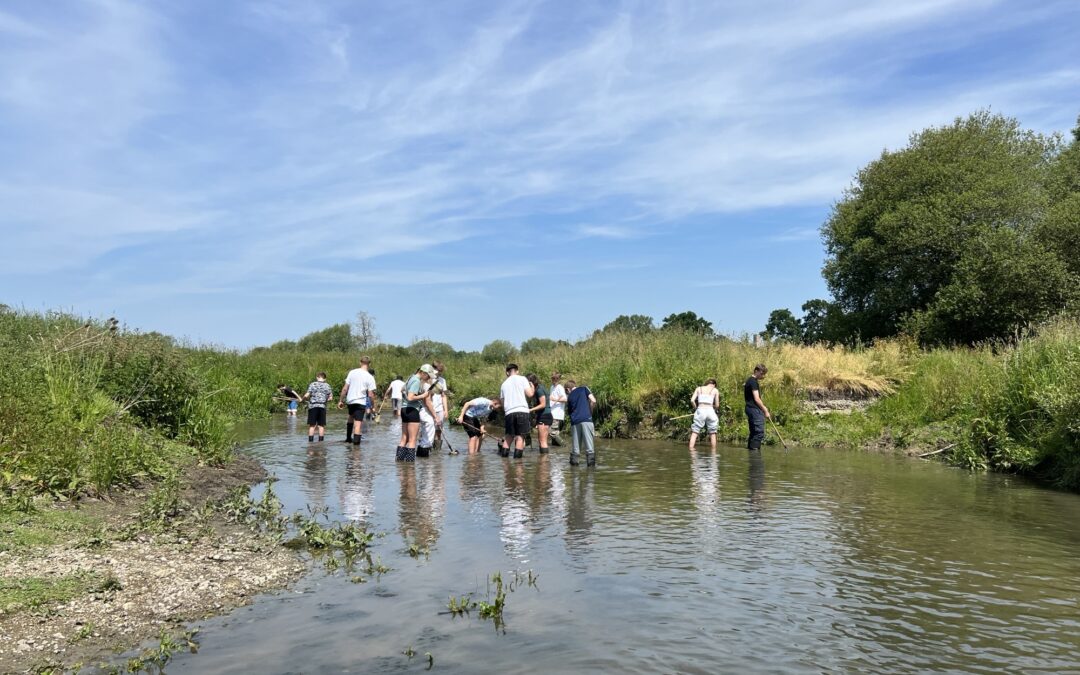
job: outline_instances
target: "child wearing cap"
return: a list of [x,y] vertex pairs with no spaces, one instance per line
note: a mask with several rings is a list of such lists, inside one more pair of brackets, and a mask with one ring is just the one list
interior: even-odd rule
[[401,413],[401,436],[396,452],[396,460],[410,462],[415,461],[417,454],[417,445],[421,422],[421,410],[425,409],[433,420],[434,414],[430,400],[432,393],[430,388],[425,390],[424,385],[432,382],[436,374],[434,368],[428,364],[423,364],[408,380],[403,388],[403,405]]

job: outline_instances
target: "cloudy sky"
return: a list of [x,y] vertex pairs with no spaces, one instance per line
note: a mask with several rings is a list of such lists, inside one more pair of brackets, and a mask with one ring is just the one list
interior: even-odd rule
[[725,333],[761,330],[770,310],[825,296],[818,229],[856,171],[886,148],[903,147],[910,133],[986,107],[1016,117],[1030,129],[1068,132],[1080,110],[1080,2],[1019,2],[985,0],[666,2],[431,2],[427,0],[77,1],[4,0],[0,13],[0,302],[32,310],[63,309],[100,317],[115,314],[131,327],[241,348],[295,337],[368,311],[386,342],[404,343],[423,336],[474,349],[495,338],[579,338],[619,314],[696,311]]

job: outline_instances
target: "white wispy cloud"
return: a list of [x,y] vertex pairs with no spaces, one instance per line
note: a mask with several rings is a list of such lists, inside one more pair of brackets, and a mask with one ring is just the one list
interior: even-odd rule
[[645,232],[640,229],[624,225],[590,225],[581,225],[575,228],[575,238],[596,238],[621,240],[626,239],[633,239],[644,236]]
[[[906,140],[911,131],[990,105],[1036,126],[1058,124],[1064,115],[1050,103],[1080,85],[1079,73],[1064,60],[1035,77],[1023,69],[922,90],[906,88],[913,40],[921,58],[1037,18],[988,0],[887,2],[627,3],[609,11],[534,2],[500,4],[455,18],[446,7],[389,4],[363,12],[342,3],[248,2],[223,12],[213,31],[203,30],[201,13],[217,11],[212,2],[189,9],[119,0],[95,0],[37,13],[0,10],[0,120],[18,140],[0,163],[4,237],[0,264],[13,271],[78,269],[140,242],[200,259],[157,293],[254,288],[269,268],[294,268],[296,259],[321,261],[339,274],[358,262],[424,254],[470,238],[536,228],[535,219],[553,215],[583,224],[576,237],[632,241],[696,215],[828,203],[837,198],[860,165]],[[768,236],[774,242],[813,239],[817,232],[798,227]],[[617,219],[599,220],[594,212],[614,205],[622,211]],[[556,31],[550,23],[552,12],[564,17]]]

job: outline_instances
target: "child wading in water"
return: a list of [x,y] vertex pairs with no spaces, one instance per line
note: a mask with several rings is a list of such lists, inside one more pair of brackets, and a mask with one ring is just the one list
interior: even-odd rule
[[500,408],[500,400],[482,397],[477,397],[465,403],[458,418],[458,423],[465,427],[468,438],[468,451],[471,455],[480,451],[485,432],[483,427],[484,421],[490,420],[494,412]]
[[277,390],[287,402],[287,416],[296,416],[298,405],[301,400],[300,395],[290,387],[284,384],[277,384]]
[[421,408],[425,409],[429,418],[434,419],[433,407],[430,398],[435,392],[431,387],[425,389],[424,385],[434,382],[438,374],[430,364],[423,364],[419,370],[409,378],[404,387],[404,401],[401,413],[401,436],[399,444],[396,450],[396,461],[414,462],[417,456],[418,437],[421,425]]
[[718,428],[718,418],[717,411],[719,404],[719,396],[715,379],[710,378],[704,385],[696,388],[691,397],[691,401],[695,408],[689,441],[689,449],[694,450],[699,435],[704,429],[709,435],[711,450],[716,451],[716,436]]
[[530,373],[527,378],[534,390],[536,405],[530,408],[529,413],[535,413],[535,426],[538,432],[539,442],[539,454],[545,454],[549,453],[549,435],[553,420],[553,416],[548,393],[535,374]]
[[302,399],[309,400],[308,421],[309,429],[308,442],[315,441],[316,430],[320,443],[324,440],[326,420],[326,403],[333,399],[332,389],[326,382],[326,372],[319,372],[315,381],[310,384]]

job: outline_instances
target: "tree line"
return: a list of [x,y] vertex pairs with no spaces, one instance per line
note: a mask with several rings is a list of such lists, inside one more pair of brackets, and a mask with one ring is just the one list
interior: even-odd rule
[[[435,360],[478,354],[482,360],[492,363],[506,363],[520,355],[527,355],[571,345],[569,341],[538,337],[528,338],[518,346],[507,340],[499,339],[489,342],[478,352],[460,351],[447,343],[425,338],[416,338],[407,346],[403,346],[379,343],[375,320],[369,313],[361,311],[354,322],[337,324],[310,333],[297,340],[282,340],[265,347],[256,347],[251,351],[346,352],[362,350],[375,350],[398,356],[411,356],[421,360]],[[643,333],[660,330],[689,332],[711,338],[718,337],[711,323],[690,310],[666,316],[657,328],[654,318],[644,315],[620,315],[593,334],[622,332]]]
[[967,344],[1013,337],[1022,327],[1080,308],[1080,117],[1069,140],[1024,129],[1016,119],[981,111],[945,126],[929,128],[912,135],[906,148],[884,153],[859,171],[821,229],[827,255],[822,272],[833,300],[813,299],[802,305],[801,319],[785,308],[772,311],[763,333],[770,338],[809,343],[852,343],[907,333],[924,345]]

